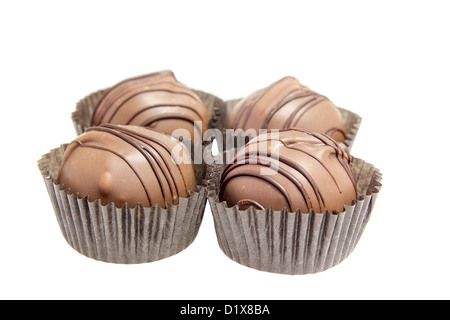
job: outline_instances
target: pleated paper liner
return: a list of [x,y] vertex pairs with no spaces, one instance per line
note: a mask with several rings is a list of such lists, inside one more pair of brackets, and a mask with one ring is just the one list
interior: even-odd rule
[[[339,110],[343,119],[346,130],[346,138],[344,142],[350,151],[359,130],[362,119],[359,115],[353,112],[343,108],[338,107],[338,111]],[[220,118],[217,122],[217,128],[224,132],[226,128],[226,124],[229,116],[233,110],[236,105],[241,99],[235,99],[231,100],[224,101],[224,108],[221,112]],[[241,130],[237,130],[238,135],[242,135],[243,131]],[[247,143],[253,136],[248,136]]]
[[[76,110],[72,114],[72,119],[77,135],[79,135],[85,132],[86,128],[91,127],[91,121],[96,106],[98,102],[107,89],[103,89],[90,94],[79,101],[76,106]],[[205,106],[210,116],[209,128],[214,128],[218,125],[216,123],[218,120],[217,112],[224,109],[224,101],[213,95],[199,90],[191,89],[201,100]]]
[[38,166],[43,177],[62,233],[68,244],[81,254],[93,259],[106,262],[125,264],[134,264],[152,262],[172,256],[186,249],[195,239],[201,224],[206,204],[206,188],[201,185],[206,170],[203,165],[196,165],[196,180],[197,186],[195,191],[190,191],[187,198],[180,198],[178,205],[166,203],[165,210],[158,205],[150,207],[144,207],[139,204],[134,209],[125,204],[121,209],[112,204],[102,205],[100,200],[89,201],[88,197],[80,198],[77,193],[73,194],[61,185],[57,184],[56,179],[67,145],[63,145],[42,157],[38,162]]
[[358,185],[358,199],[353,201],[352,205],[346,205],[343,212],[308,213],[282,211],[274,211],[271,207],[264,210],[257,210],[252,207],[242,211],[236,206],[228,207],[226,203],[218,200],[220,178],[225,165],[217,165],[209,167],[207,175],[208,199],[212,211],[218,242],[221,249],[229,258],[238,263],[254,269],[275,273],[297,275],[321,272],[337,265],[347,258],[355,248],[368,222],[381,186],[381,172],[372,165],[360,159],[354,158],[353,169]]

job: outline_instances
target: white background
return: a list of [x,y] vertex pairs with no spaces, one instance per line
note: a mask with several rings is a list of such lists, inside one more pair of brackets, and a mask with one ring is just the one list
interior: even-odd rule
[[[448,299],[450,282],[449,232],[450,228],[448,155],[449,143],[448,133],[450,76],[449,1],[222,1],[79,1],[1,1],[0,8],[1,215],[0,224],[0,298],[7,299]],[[233,262],[222,253],[217,243],[211,213],[208,205],[198,237],[188,249],[166,260],[142,265],[117,265],[94,261],[79,254],[65,243],[36,163],[42,154],[76,137],[70,117],[77,101],[91,92],[111,85],[125,78],[170,68],[180,81],[191,87],[213,93],[225,100],[246,95],[287,75],[293,75],[310,88],[327,96],[338,105],[361,115],[363,119],[352,153],[378,167],[383,174],[383,186],[369,223],[357,247],[347,260],[334,268],[315,275],[289,276],[256,271]]]

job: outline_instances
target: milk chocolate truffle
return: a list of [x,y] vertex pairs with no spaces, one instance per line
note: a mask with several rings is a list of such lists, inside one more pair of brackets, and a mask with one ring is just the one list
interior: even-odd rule
[[164,132],[170,135],[177,129],[186,129],[190,135],[190,140],[194,140],[194,131],[201,138],[208,125],[209,115],[206,108],[200,99],[193,91],[177,80],[171,71],[163,71],[124,80],[107,90],[95,107],[91,125],[97,126],[103,123],[143,126]]
[[315,92],[300,83],[296,78],[288,76],[283,78],[267,87],[259,90],[238,102],[228,119],[227,128],[232,129],[241,129],[245,130],[252,129],[258,131],[261,129],[280,129],[299,128],[329,135],[335,140],[340,142],[344,142],[346,133],[344,123],[340,113],[336,106],[326,97]]
[[232,161],[225,168],[221,176],[219,200],[226,201],[229,206],[238,205],[240,210],[244,210],[251,206],[257,209],[264,209],[270,206],[277,211],[287,208],[291,212],[299,211],[306,213],[312,210],[317,213],[323,213],[326,209],[330,212],[343,210],[345,204],[351,204],[353,199],[357,199],[356,181],[352,171],[352,159],[346,146],[333,140],[329,136],[300,129],[290,129],[277,132],[269,132],[256,137],[237,153]]
[[131,207],[135,207],[139,203],[146,207],[158,204],[165,209],[165,202],[177,204],[179,197],[187,197],[188,191],[195,189],[195,179],[193,165],[187,149],[182,143],[170,136],[160,132],[137,126],[122,126],[110,124],[104,124],[100,126],[88,128],[85,133],[68,145],[59,172],[57,181],[73,193],[79,192],[80,197],[89,196],[90,201],[101,199],[102,206],[112,202],[118,207],[122,207],[126,202]]

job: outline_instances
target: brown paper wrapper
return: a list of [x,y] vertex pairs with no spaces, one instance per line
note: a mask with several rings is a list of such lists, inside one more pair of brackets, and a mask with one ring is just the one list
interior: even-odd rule
[[165,210],[158,205],[150,207],[137,206],[132,208],[125,204],[122,208],[117,208],[113,203],[102,206],[100,200],[89,201],[88,197],[80,198],[77,193],[73,194],[61,185],[57,184],[56,179],[67,145],[63,145],[42,157],[38,162],[38,166],[43,177],[62,233],[68,244],[80,253],[95,260],[124,264],[133,264],[150,262],[160,260],[174,255],[186,249],[195,239],[201,224],[206,204],[206,188],[201,185],[206,170],[203,165],[196,165],[196,175],[197,187],[195,191],[190,191],[188,198],[180,198],[178,205],[166,203]]
[[353,170],[358,184],[358,198],[350,205],[346,205],[343,212],[308,213],[282,211],[274,211],[271,207],[260,211],[252,207],[242,212],[237,206],[229,207],[218,199],[220,178],[225,165],[216,165],[209,167],[207,175],[208,201],[212,211],[218,242],[221,249],[229,258],[236,262],[251,268],[274,273],[297,275],[321,272],[337,265],[347,258],[356,246],[368,222],[381,186],[381,173],[372,165],[360,159],[354,158]]
[[[338,109],[341,113],[347,133],[346,134],[345,144],[351,151],[353,144],[358,132],[362,119],[359,115],[343,108],[338,107]],[[229,116],[236,105],[241,99],[234,99],[232,100],[228,100],[224,102],[224,106],[222,110],[218,111],[219,115],[218,118],[219,118],[216,122],[217,128],[224,132],[226,128],[226,124]],[[237,135],[242,135],[243,131],[237,131]],[[254,137],[249,136],[247,141]],[[239,149],[239,146],[236,147]]]
[[[107,89],[103,89],[90,94],[79,101],[76,106],[76,110],[72,114],[72,119],[77,135],[84,133],[87,128],[91,126],[91,120],[96,106],[98,102]],[[192,89],[202,101],[210,115],[209,128],[215,128],[217,125],[218,117],[217,113],[224,108],[225,103],[221,99],[211,94],[198,90]]]

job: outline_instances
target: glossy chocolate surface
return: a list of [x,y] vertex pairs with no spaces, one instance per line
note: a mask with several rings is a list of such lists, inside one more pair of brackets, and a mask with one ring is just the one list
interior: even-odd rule
[[329,135],[335,140],[341,142],[345,142],[345,127],[340,113],[338,109],[328,98],[313,91],[303,85],[295,78],[287,76],[267,87],[259,90],[238,102],[228,119],[227,128],[232,129],[241,129],[245,130],[252,129],[256,130],[265,129],[280,129],[299,128]]
[[143,126],[164,132],[171,136],[176,129],[184,129],[188,131],[193,141],[195,132],[201,138],[208,125],[209,115],[201,100],[193,91],[177,80],[171,71],[162,71],[125,80],[108,89],[96,105],[92,120],[92,125],[97,126],[103,123]]
[[188,190],[195,190],[195,181],[194,170],[190,155],[182,143],[168,135],[154,130],[136,126],[122,126],[110,124],[105,124],[100,126],[88,128],[86,132],[68,145],[60,168],[57,182],[67,188],[73,193],[79,192],[80,197],[89,196],[90,201],[100,199],[103,205],[114,202],[117,207],[122,207],[125,202],[134,207],[140,202],[145,208],[158,204],[165,209],[165,202],[177,204],[179,197],[188,197]]
[[253,139],[242,149],[237,153],[232,162],[225,167],[221,178],[219,200],[226,201],[229,206],[238,205],[239,209],[244,210],[251,206],[261,210],[270,206],[275,210],[281,210],[286,207],[291,213],[299,210],[306,213],[312,210],[319,214],[325,211],[342,211],[345,204],[351,204],[353,199],[357,198],[356,180],[352,171],[352,158],[346,146],[325,135],[298,129],[291,129],[278,132],[268,132]]

